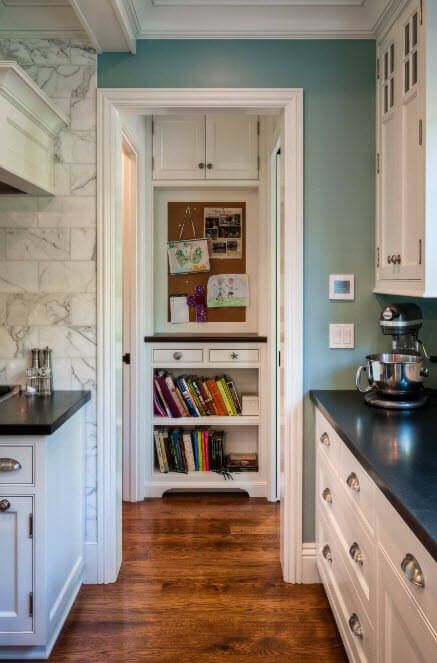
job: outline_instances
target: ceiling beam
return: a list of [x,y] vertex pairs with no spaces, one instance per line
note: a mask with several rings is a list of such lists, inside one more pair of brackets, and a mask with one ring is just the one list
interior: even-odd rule
[[128,0],[84,0],[70,0],[71,5],[93,46],[99,54],[105,51],[128,51],[132,53],[136,53],[136,41],[137,31],[133,14]]

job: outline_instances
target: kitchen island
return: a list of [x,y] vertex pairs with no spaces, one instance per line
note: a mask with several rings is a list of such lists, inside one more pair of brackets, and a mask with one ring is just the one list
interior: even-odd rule
[[317,566],[350,660],[389,663],[411,663],[437,660],[437,469],[437,401],[433,397],[423,409],[398,411],[375,408],[365,404],[362,395],[355,391],[314,391],[310,395],[316,407],[316,542]]
[[15,395],[0,403],[0,558],[2,562],[0,569],[0,660],[25,659],[47,659],[53,647],[82,583],[84,567],[84,527],[85,405],[90,399],[90,391],[56,391],[50,396]]

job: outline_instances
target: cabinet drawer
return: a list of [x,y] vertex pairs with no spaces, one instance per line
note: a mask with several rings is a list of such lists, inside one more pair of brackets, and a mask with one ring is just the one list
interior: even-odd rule
[[186,348],[182,349],[178,348],[167,348],[163,349],[153,349],[153,359],[154,363],[160,362],[165,363],[201,363],[203,360],[203,350],[198,348]]
[[330,459],[334,467],[337,467],[340,454],[340,447],[343,443],[332,427],[323,415],[317,409],[316,414],[316,447],[322,455]]
[[375,488],[374,484],[361,465],[347,448],[343,442],[341,446],[340,459],[339,476],[342,484],[345,488],[350,501],[361,515],[373,534],[374,522],[374,510]]
[[209,361],[214,362],[221,362],[244,363],[259,362],[259,349],[209,349]]
[[0,445],[0,485],[33,484],[34,480],[33,463],[33,446],[11,445],[13,446]]
[[338,529],[338,514],[344,506],[344,497],[340,488],[338,479],[333,470],[324,457],[320,453],[318,459],[317,482],[316,480],[317,489],[316,508],[328,518],[330,522],[334,523]]
[[[378,526],[380,546],[385,552],[399,575],[405,588],[421,608],[433,627],[437,632],[437,564],[423,546],[396,511],[382,494],[378,494],[377,499]],[[408,576],[416,567],[422,577],[424,586],[420,586],[411,581]],[[414,579],[420,583],[420,576]]]

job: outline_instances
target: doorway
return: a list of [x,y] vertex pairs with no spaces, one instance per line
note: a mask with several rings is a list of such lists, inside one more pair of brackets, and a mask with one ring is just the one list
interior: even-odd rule
[[[99,264],[100,303],[99,308],[99,374],[101,389],[98,412],[98,462],[102,477],[99,514],[99,552],[100,577],[104,583],[116,579],[120,559],[118,553],[121,537],[120,533],[121,479],[117,480],[119,463],[117,440],[117,428],[121,421],[121,401],[113,397],[117,392],[117,315],[113,303],[117,295],[117,285],[109,274],[117,256],[116,246],[117,238],[116,225],[120,213],[116,203],[116,177],[120,172],[117,154],[124,154],[119,146],[122,142],[122,124],[119,111],[151,115],[159,109],[190,108],[194,109],[221,108],[270,109],[283,112],[285,149],[277,168],[283,164],[284,189],[283,193],[284,247],[288,260],[284,267],[283,290],[291,300],[284,308],[283,318],[284,356],[280,358],[283,369],[283,425],[284,486],[281,535],[284,545],[282,556],[284,580],[299,583],[302,545],[301,537],[302,427],[302,372],[301,359],[302,323],[302,90],[120,90],[99,90],[99,211],[98,230],[100,239]],[[148,333],[147,324],[142,325],[138,320],[133,323],[138,339]],[[132,448],[124,456],[124,470],[135,465]],[[138,420],[144,412],[144,407],[131,417],[131,421]],[[124,319],[128,337],[133,321]],[[129,172],[128,160],[124,167],[125,173]],[[142,371],[142,363],[138,362],[138,371]],[[272,315],[276,315],[276,299]]]

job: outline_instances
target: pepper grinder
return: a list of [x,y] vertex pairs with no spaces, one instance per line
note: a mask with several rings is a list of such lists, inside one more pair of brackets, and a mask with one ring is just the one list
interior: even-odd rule
[[40,376],[39,393],[43,395],[50,395],[53,391],[53,382],[52,359],[52,351],[48,346],[46,348],[39,350],[39,372]]

